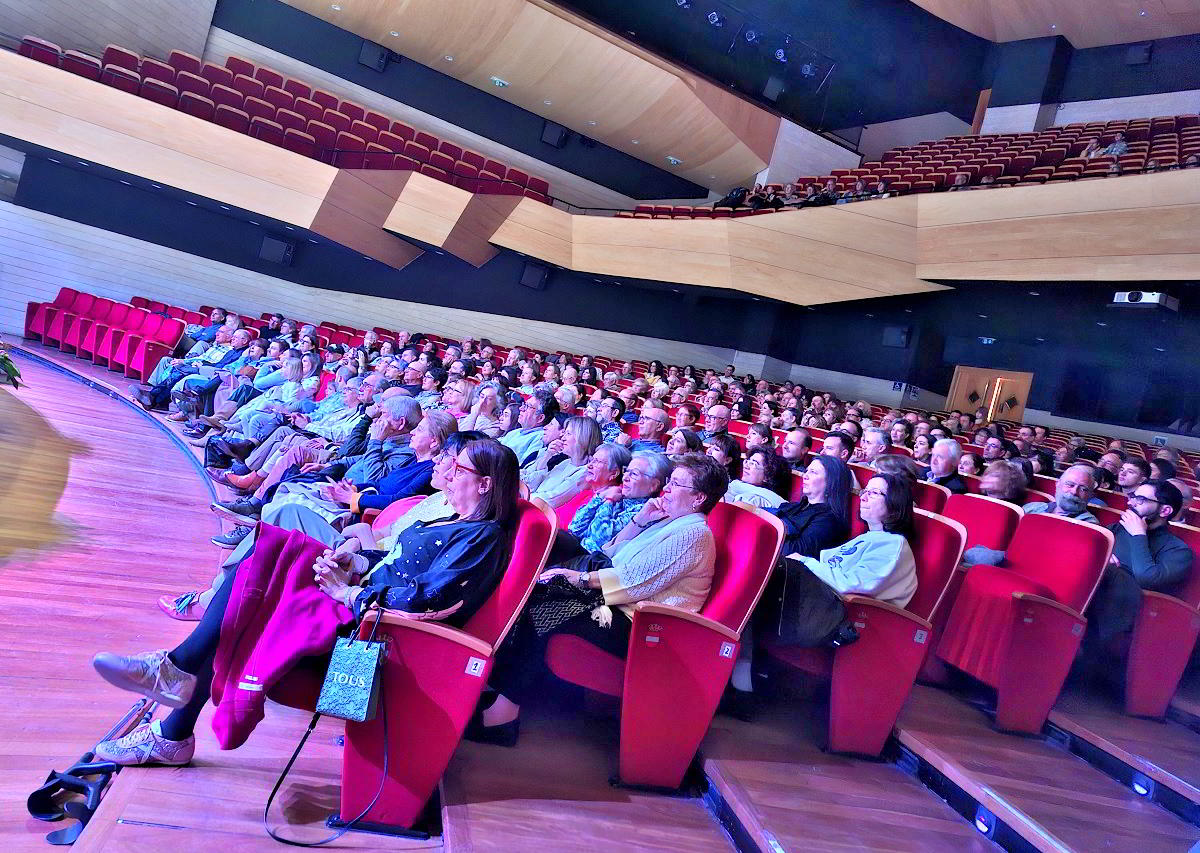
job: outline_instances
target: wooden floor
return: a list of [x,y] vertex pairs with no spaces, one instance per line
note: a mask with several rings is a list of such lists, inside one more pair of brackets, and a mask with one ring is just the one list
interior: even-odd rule
[[798,701],[779,703],[749,724],[718,715],[704,743],[705,774],[736,815],[760,850],[815,851],[883,850],[890,851],[978,851],[999,849],[918,781],[891,764],[855,759],[821,752],[824,703]]
[[1141,798],[1083,760],[1039,738],[1018,736],[997,732],[983,713],[941,690],[917,686],[897,726],[900,743],[919,754],[1040,850],[1187,851],[1200,837],[1200,828],[1186,823],[1160,807]]
[[1093,692],[1071,691],[1062,696],[1050,716],[1051,723],[1113,756],[1194,803],[1200,804],[1200,734],[1174,722],[1143,719],[1126,716],[1113,698]]
[[604,851],[686,851],[690,853],[715,853],[734,849],[727,835],[699,798],[676,798],[612,787],[607,782],[617,771],[617,724],[614,716],[551,708],[537,708],[523,714],[521,737],[516,749],[464,742],[457,752],[443,780],[443,819],[445,848],[450,853],[474,851]]

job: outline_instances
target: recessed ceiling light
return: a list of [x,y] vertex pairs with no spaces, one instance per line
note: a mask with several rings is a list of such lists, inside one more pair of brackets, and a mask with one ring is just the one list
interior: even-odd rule
[[388,33],[393,37],[397,37],[400,35],[399,31],[393,30]]
[[682,160],[678,158],[671,155],[667,155],[665,159],[670,165],[674,166],[678,166],[682,164]]
[[601,283],[601,279],[598,278],[595,278],[592,280],[598,283]]
[[1057,25],[1056,24],[1052,24],[1051,23],[1050,28],[1052,31],[1057,29]]
[[85,161],[76,161],[76,165],[86,167],[90,164]]
[[315,244],[319,244],[319,241],[315,239],[310,238],[309,241],[311,243]]
[[1046,339],[1042,337],[1038,337],[1034,339],[1039,342],[1045,342]]
[[632,144],[636,145],[640,144],[640,140],[636,139],[632,139],[634,140],[631,140]]
[[909,308],[905,308],[907,309],[904,309],[905,313],[913,313],[913,309]]
[[978,314],[977,316],[982,319],[987,319],[989,315],[983,314]]
[[338,4],[331,4],[331,9],[335,11],[340,11],[342,10],[342,6]]
[[228,206],[224,205],[220,205],[220,208],[227,211],[232,209]]
[[51,158],[46,158],[51,162],[61,164],[61,161],[55,158],[49,157]]
[[1143,17],[1147,16],[1148,12],[1144,9],[1140,9],[1138,15],[1139,13],[1139,16]]
[[261,225],[258,221],[251,220],[248,220],[249,224],[257,226]]
[[155,189],[162,189],[161,185],[155,183],[151,183],[151,187]]
[[493,75],[489,78],[493,85],[499,88],[509,87],[511,83],[501,78]]
[[1040,296],[1040,292],[1036,291],[1029,291],[1028,294],[1032,296]]
[[597,124],[598,123],[594,120],[589,120],[587,123],[588,126],[596,126]]
[[552,101],[548,99],[543,100],[543,104],[548,106],[552,105]]
[[1106,327],[1108,324],[1105,322],[1098,322],[1097,325],[1101,327]]
[[874,318],[875,315],[872,313],[867,313],[865,316],[868,318]]
[[1165,348],[1159,347],[1154,347],[1155,351],[1160,352],[1166,352]]
[[451,55],[445,55],[442,60],[449,62],[453,62],[455,58]]
[[285,225],[285,228],[288,230],[295,230],[295,228],[294,227],[289,225]]

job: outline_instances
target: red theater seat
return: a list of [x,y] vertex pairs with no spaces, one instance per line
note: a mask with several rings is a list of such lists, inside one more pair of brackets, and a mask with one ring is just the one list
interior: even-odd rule
[[1191,548],[1194,556],[1190,574],[1172,594],[1143,590],[1141,606],[1135,622],[1127,653],[1125,684],[1125,712],[1130,715],[1162,718],[1187,666],[1200,631],[1200,528],[1172,523],[1171,532],[1185,541]]
[[127,333],[135,333],[153,316],[143,308],[132,308],[119,325],[111,324],[105,325],[93,324],[93,332],[99,328],[103,329],[102,335],[98,334],[96,339],[88,350],[91,354],[93,363],[102,366],[109,366],[114,352]]
[[199,76],[203,66],[203,62],[199,57],[183,51],[177,50],[172,50],[168,55],[167,63],[178,72],[182,71]]
[[252,61],[236,56],[232,55],[226,58],[225,66],[235,75],[243,75],[252,78],[258,66]]
[[294,105],[294,98],[291,94],[280,88],[273,86],[267,86],[264,91],[262,98],[277,109],[292,109]]
[[171,84],[175,84],[176,70],[169,64],[150,57],[142,59],[139,71],[140,75],[144,80],[148,78],[155,79]]
[[220,83],[211,85],[210,90],[209,97],[213,102],[215,106],[226,106],[241,111],[244,100],[244,96],[238,91],[229,86]]
[[43,328],[41,335],[42,342],[49,346],[59,346],[68,325],[81,315],[86,315],[92,308],[96,300],[94,295],[84,292],[78,292],[69,306],[54,311]]
[[25,36],[21,40],[18,50],[19,55],[24,56],[49,65],[58,66],[61,58],[61,48],[55,43],[32,36]]
[[784,536],[781,522],[774,516],[744,505],[719,503],[707,519],[717,544],[716,566],[709,597],[699,614],[648,601],[636,605],[628,654],[624,661],[575,637],[562,634],[551,639],[545,661],[558,678],[622,699],[619,765],[619,777],[624,783],[677,789],[706,732],[736,660],[740,636],[778,558]]
[[284,132],[283,147],[305,156],[315,158],[319,156],[320,151],[313,136],[304,131],[288,127]]
[[848,614],[860,636],[857,642],[831,650],[770,646],[770,655],[819,678],[831,680],[830,713],[828,747],[833,752],[878,756],[891,732],[929,650],[932,627],[963,551],[966,533],[958,522],[917,509],[914,513],[914,535],[911,541],[918,575],[918,590],[905,609],[862,596],[846,596]]
[[261,98],[265,90],[265,86],[255,78],[239,73],[234,76],[232,87],[239,92],[245,97],[252,97]]
[[105,84],[132,94],[138,94],[141,84],[141,80],[137,73],[124,67],[112,64],[106,64],[101,72],[100,81]]
[[243,111],[224,104],[218,104],[214,112],[213,122],[229,129],[242,133],[247,132],[250,120],[248,114]]
[[312,88],[307,84],[301,81],[289,78],[283,82],[282,88],[290,94],[296,99],[310,99],[312,92]]
[[60,312],[58,316],[64,318],[64,328],[59,341],[59,349],[64,352],[75,353],[84,335],[93,322],[106,322],[112,314],[117,304],[106,298],[98,297],[90,308],[83,313],[64,316],[65,312]]
[[260,66],[254,71],[253,76],[265,85],[263,87],[274,87],[282,89],[285,79],[284,75],[270,68]]
[[62,55],[61,66],[63,70],[94,80],[99,80],[101,75],[102,67],[100,60],[93,56],[79,51],[69,50]]
[[969,568],[936,652],[942,660],[997,690],[996,726],[1000,729],[1032,733],[1040,732],[1048,713],[1057,698],[1080,643],[1086,621],[1082,615],[1099,582],[1113,547],[1113,533],[1088,523],[1046,514],[1029,514],[1020,520],[1001,567],[978,565]]
[[145,335],[124,365],[126,377],[135,379],[140,382],[146,382],[160,359],[174,351],[184,334],[185,324],[180,318],[161,318],[161,322],[151,333]]
[[[410,828],[420,815],[438,783],[474,711],[488,678],[495,651],[515,622],[545,564],[556,530],[554,514],[544,503],[521,501],[512,557],[499,587],[462,630],[439,623],[407,619],[384,610],[379,634],[387,643],[383,669],[382,707],[387,715],[388,776],[378,800],[365,815],[363,821]],[[370,721],[346,724],[340,814],[358,815],[371,804],[380,779],[384,749],[383,714]],[[295,670],[271,692],[272,700],[311,711],[321,687],[320,672]],[[374,522],[377,530],[407,509],[409,505],[391,506]],[[363,636],[369,635],[371,623],[367,620]]]
[[114,44],[108,44],[103,52],[101,60],[103,66],[114,65],[136,73],[138,71],[141,60],[140,55],[130,50]]
[[179,97],[179,92],[175,85],[164,82],[156,78],[146,78],[142,80],[139,93],[141,97],[174,109],[178,105]]
[[233,72],[222,66],[209,63],[205,63],[202,68],[199,74],[213,85],[221,84],[232,88],[234,77]]
[[208,97],[210,93],[211,85],[205,78],[187,71],[177,71],[175,79],[175,84],[181,95],[185,92],[190,92],[204,97]]
[[27,304],[26,316],[24,330],[24,337],[28,339],[40,340],[47,327],[59,310],[69,309],[79,294],[74,288],[62,287],[53,301],[42,303],[31,302]]
[[215,111],[215,105],[211,99],[191,92],[183,92],[180,96],[178,106],[179,110],[204,120],[212,121]]

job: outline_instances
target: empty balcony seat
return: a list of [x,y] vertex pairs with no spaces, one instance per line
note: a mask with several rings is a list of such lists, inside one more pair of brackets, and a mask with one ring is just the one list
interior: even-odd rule
[[332,150],[336,145],[337,131],[332,127],[322,122],[316,121],[308,121],[307,132],[313,139],[318,151],[318,157],[328,162],[332,159]]
[[60,65],[62,69],[79,76],[94,80],[99,80],[102,72],[102,65],[99,59],[89,54],[73,50],[68,50],[62,56]]
[[302,97],[297,97],[293,103],[292,109],[303,116],[308,121],[315,120],[322,121],[325,108],[310,99]]
[[237,74],[234,78],[232,86],[245,97],[254,97],[261,98],[265,90],[265,86],[258,80],[250,76],[243,74]]
[[289,127],[284,130],[283,147],[291,151],[310,157],[315,158],[319,156],[320,151],[313,136],[302,130]]
[[181,95],[185,92],[191,92],[205,97],[209,97],[211,88],[210,82],[197,74],[186,71],[176,71],[175,85]]
[[437,150],[441,139],[429,133],[421,131],[417,131],[414,138],[417,143],[426,146],[432,152]]
[[138,94],[141,86],[141,79],[136,72],[129,70],[125,67],[113,64],[106,64],[102,71],[100,79],[102,83],[132,94]]
[[253,78],[257,67],[256,63],[242,57],[232,55],[226,58],[225,66],[236,76],[241,75]]
[[213,85],[219,84],[232,87],[234,76],[233,72],[223,66],[218,65],[211,63],[204,63],[199,75],[203,77]]
[[262,98],[270,103],[278,109],[292,109],[295,100],[293,96],[281,88],[273,86],[267,86],[264,90]]
[[26,36],[21,39],[18,51],[20,55],[48,65],[59,66],[62,52],[60,47],[55,43],[33,36]]
[[321,121],[326,124],[333,127],[340,132],[350,132],[352,121],[349,117],[341,113],[336,110],[327,108],[322,115]]
[[325,109],[330,109],[337,111],[341,101],[334,95],[326,91],[314,88],[309,97]]
[[250,118],[248,114],[241,110],[224,104],[218,104],[214,110],[213,122],[229,129],[242,133],[248,132]]
[[447,172],[451,173],[454,167],[456,161],[447,155],[439,151],[435,151],[431,150],[428,157],[427,161],[430,165]]
[[366,142],[366,152],[363,156],[363,163],[362,168],[371,169],[393,169],[396,155],[385,147],[374,142]]
[[255,71],[253,76],[265,85],[263,87],[274,87],[282,89],[283,84],[285,81],[285,76],[277,71],[268,67],[260,66]]
[[368,143],[377,142],[379,130],[373,125],[361,120],[356,119],[351,122],[349,132],[363,139]]
[[244,98],[241,92],[231,87],[221,84],[213,84],[210,88],[209,97],[215,105],[220,106],[224,105],[238,110],[242,109]]
[[250,96],[245,98],[242,109],[252,118],[263,118],[274,122],[276,111],[275,107],[267,101],[257,97]]
[[391,121],[387,116],[375,111],[367,110],[362,120],[376,128],[377,131],[390,131]]
[[216,105],[211,99],[192,92],[181,92],[177,108],[181,111],[206,121],[211,121],[214,117]]
[[196,56],[181,50],[172,50],[168,55],[167,63],[178,72],[183,71],[200,76],[203,65],[202,60]]
[[171,65],[150,57],[147,57],[142,60],[139,70],[140,75],[143,79],[150,78],[157,79],[174,85],[177,71]]
[[415,141],[415,130],[410,126],[400,121],[393,121],[390,126],[390,132],[406,141]]
[[276,111],[275,119],[285,130],[290,129],[294,129],[300,131],[306,131],[308,121],[300,114],[288,109],[280,109]]
[[153,77],[142,79],[139,95],[144,98],[171,108],[175,108],[179,100],[179,93],[177,88],[172,84]]
[[249,126],[249,135],[255,138],[274,145],[282,146],[285,138],[285,129],[276,121],[260,116],[251,116]]
[[302,98],[311,99],[312,87],[302,81],[290,78],[286,78],[283,83],[282,88],[297,99]]
[[101,57],[102,65],[106,66],[113,65],[137,73],[142,59],[139,54],[118,45],[108,44]]
[[402,153],[404,149],[405,140],[387,130],[383,130],[378,133],[377,142],[387,149],[395,153]]
[[366,142],[360,138],[347,132],[338,132],[335,145],[336,151],[332,164],[340,168],[351,169],[361,169],[365,168],[364,152],[366,148]]

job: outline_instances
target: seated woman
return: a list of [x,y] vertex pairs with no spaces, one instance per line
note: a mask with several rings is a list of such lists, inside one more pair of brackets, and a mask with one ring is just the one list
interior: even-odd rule
[[1005,501],[1019,506],[1023,504],[1022,496],[1026,486],[1025,476],[1018,464],[1005,460],[998,460],[989,464],[982,474],[980,482],[980,490],[983,495]]
[[715,459],[724,467],[731,481],[741,476],[742,450],[737,441],[727,433],[721,433],[707,438],[704,442],[706,454]]
[[638,601],[655,601],[698,613],[708,597],[715,564],[715,541],[705,519],[727,490],[728,477],[723,466],[708,457],[690,453],[677,462],[659,497],[649,500],[605,548],[612,567],[586,572],[557,567],[544,571],[539,589],[497,655],[490,682],[498,693],[496,701],[471,723],[467,737],[511,746],[517,741],[519,707],[529,696],[543,668],[546,645],[553,634],[573,634],[623,659],[626,654],[632,627],[630,612]]
[[779,507],[784,501],[784,497],[773,488],[778,481],[779,459],[770,449],[758,446],[748,452],[742,463],[742,474],[740,478],[731,481],[723,500],[732,503],[743,503],[759,507]]
[[[562,451],[568,457],[552,467],[532,490],[531,497],[543,499],[552,509],[561,506],[579,494],[588,475],[588,465],[593,453],[601,443],[601,432],[599,426],[594,420],[580,416],[568,418],[563,432]],[[532,486],[532,482],[525,480]]]
[[929,434],[920,434],[915,436],[912,441],[912,461],[924,468],[928,468],[930,464],[930,460],[932,447]]
[[672,429],[667,432],[666,453],[673,461],[678,457],[688,453],[704,453],[704,446],[699,434],[689,428],[680,426]]
[[979,454],[972,452],[965,452],[961,455],[958,467],[958,473],[964,476],[968,475],[977,476],[981,474],[983,469],[983,460]]
[[745,446],[747,453],[759,447],[765,448],[773,451],[775,442],[774,435],[770,426],[764,423],[760,422],[751,425],[748,429],[745,440]]
[[500,434],[500,418],[503,408],[501,387],[498,383],[491,381],[484,381],[472,386],[465,404],[467,415],[458,419],[462,430],[478,430],[485,433],[490,437],[498,438]]
[[606,488],[597,489],[595,496],[577,511],[565,533],[560,531],[550,558],[553,564],[562,565],[565,560],[600,550],[625,528],[646,502],[660,493],[670,473],[672,463],[664,454],[648,451],[639,451],[631,455],[619,445],[606,444],[599,447],[595,456],[599,456],[608,448],[612,448],[612,456],[624,461],[624,473]]
[[[328,550],[313,567],[316,584],[327,596],[359,616],[371,605],[417,614],[449,611],[446,622],[462,626],[486,600],[503,576],[511,546],[518,488],[516,461],[511,451],[492,440],[471,442],[458,455],[447,490],[455,514],[441,521],[419,522],[401,533],[391,551],[338,555]],[[92,662],[98,673],[113,685],[150,697],[175,710],[164,719],[142,724],[125,737],[97,744],[96,757],[122,765],[158,764],[179,765],[190,763],[195,749],[194,725],[209,696],[222,625],[234,584],[230,574],[191,635],[171,651],[150,652],[129,656],[101,653]]]

